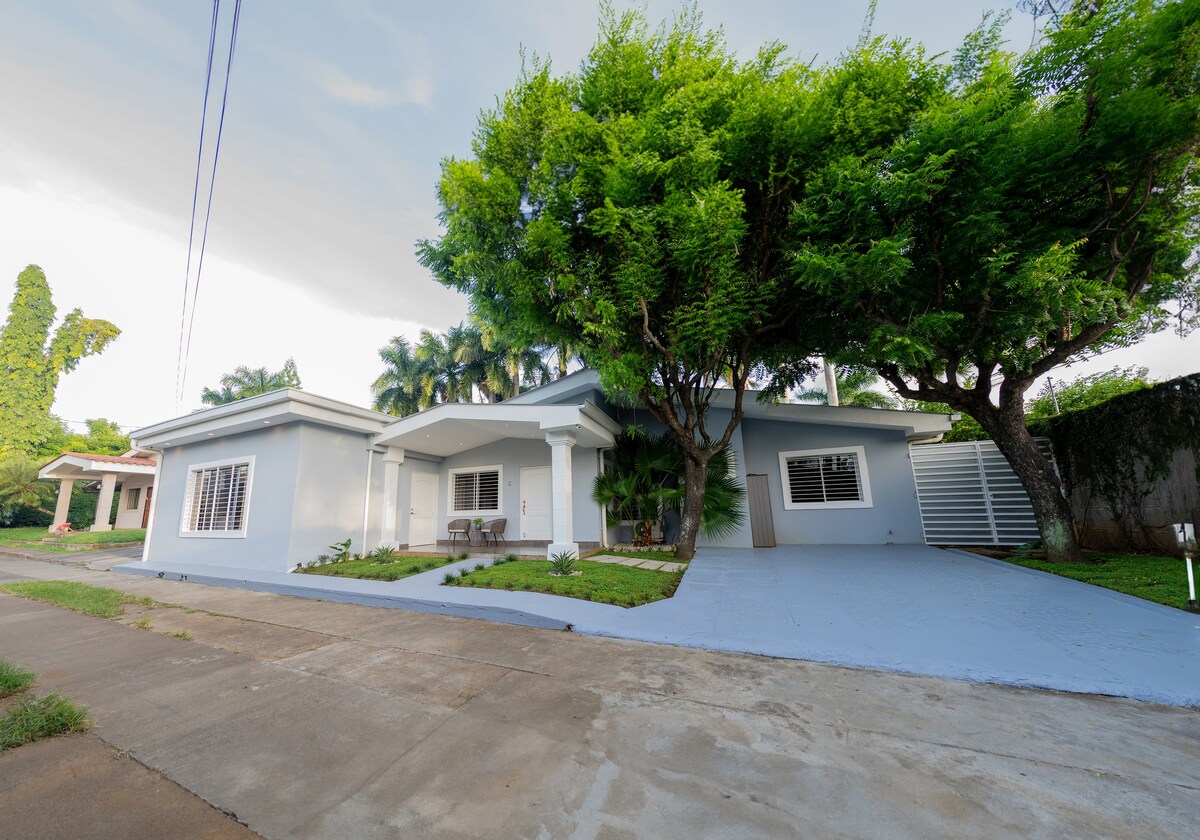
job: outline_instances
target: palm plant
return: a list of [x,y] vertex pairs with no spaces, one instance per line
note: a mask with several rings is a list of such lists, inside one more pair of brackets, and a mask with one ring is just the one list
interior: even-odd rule
[[[593,499],[606,508],[610,527],[625,521],[634,522],[634,543],[641,546],[650,543],[654,525],[660,523],[666,511],[680,509],[685,495],[682,455],[674,438],[667,434],[649,435],[639,429],[633,428],[617,437],[608,469],[593,480]],[[732,456],[729,450],[721,450],[709,463],[705,486],[705,497],[700,526],[701,533],[710,538],[719,538],[731,534],[741,526],[745,517],[744,509],[745,489],[737,480],[732,468]]]
[[288,358],[281,370],[273,372],[263,367],[254,369],[244,366],[237,367],[233,373],[222,376],[219,389],[203,388],[200,401],[205,405],[216,406],[283,388],[299,388],[301,385],[294,359]]
[[49,508],[54,495],[53,485],[38,478],[39,467],[38,463],[22,455],[15,455],[0,462],[0,515],[19,507],[27,507],[52,516],[54,512]]
[[379,355],[384,364],[384,370],[372,384],[373,409],[398,416],[403,416],[414,413],[424,407],[423,394],[418,385],[419,377],[419,366],[406,339],[402,336],[396,336],[384,347],[379,350]]
[[[885,394],[872,389],[880,381],[878,375],[870,369],[847,366],[837,366],[835,378],[840,406],[850,407],[875,408],[887,409],[896,407],[895,401]],[[795,398],[798,402],[828,403],[828,394],[825,388],[813,387],[796,391]]]

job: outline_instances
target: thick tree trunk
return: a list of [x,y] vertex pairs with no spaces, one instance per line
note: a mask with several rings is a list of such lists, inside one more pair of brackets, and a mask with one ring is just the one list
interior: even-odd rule
[[676,543],[675,558],[682,561],[689,561],[694,557],[696,541],[699,529],[704,500],[707,472],[707,456],[702,454],[703,460],[698,460],[684,453],[684,502],[681,514],[680,532]]
[[1009,410],[997,409],[980,413],[976,418],[993,439],[1024,487],[1033,508],[1048,562],[1088,563],[1076,539],[1073,513],[1063,492],[1061,480],[1032,437],[1025,422],[1023,408]]

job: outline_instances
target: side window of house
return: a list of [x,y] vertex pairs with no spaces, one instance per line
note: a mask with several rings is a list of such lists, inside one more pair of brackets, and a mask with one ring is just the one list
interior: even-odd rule
[[141,488],[132,488],[127,493],[127,501],[126,508],[129,510],[136,510],[139,506],[141,498]]
[[244,535],[253,459],[244,459],[235,462],[197,465],[190,468],[181,530],[186,533],[218,535]]
[[465,471],[454,471],[451,475],[451,513],[456,514],[500,513],[500,497],[501,475],[499,467],[486,467]]
[[779,456],[785,509],[850,508],[872,506],[864,448],[857,446],[834,449],[808,450],[781,452]]

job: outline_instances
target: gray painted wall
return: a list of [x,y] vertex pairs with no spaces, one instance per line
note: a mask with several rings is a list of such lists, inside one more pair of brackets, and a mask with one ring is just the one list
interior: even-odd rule
[[297,473],[293,522],[287,558],[291,567],[314,559],[318,554],[327,553],[330,545],[348,538],[352,540],[351,551],[357,553],[370,550],[377,544],[382,512],[383,464],[381,451],[372,450],[370,508],[366,546],[363,541],[363,511],[368,449],[371,445],[368,435],[300,422],[298,429]]
[[[412,477],[415,472],[439,474],[439,499],[441,496],[445,478],[440,476],[441,471],[440,458],[426,460],[427,456],[410,453],[406,453],[404,462],[399,466],[398,477],[396,523],[396,540],[398,545],[405,546],[409,544],[410,515],[412,503]],[[435,538],[443,536],[438,529],[443,523],[435,522]]]
[[[766,474],[769,478],[775,534],[779,544],[848,544],[923,543],[923,537],[914,481],[904,434],[900,431],[868,429],[748,419],[741,424],[745,445],[745,472]],[[783,506],[783,489],[778,452],[860,445],[865,449],[873,508],[785,510]]]
[[[289,568],[291,534],[301,434],[299,426],[294,424],[164,449],[158,484],[155,488],[156,500],[155,518],[149,548],[150,557],[157,562],[184,562],[283,571]],[[190,465],[229,460],[253,454],[255,459],[246,511],[246,536],[230,538],[179,534]]]

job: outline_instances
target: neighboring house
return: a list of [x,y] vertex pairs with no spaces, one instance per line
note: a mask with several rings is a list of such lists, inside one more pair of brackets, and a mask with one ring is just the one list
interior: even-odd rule
[[[146,559],[289,571],[350,536],[357,552],[383,545],[412,549],[446,542],[448,522],[459,518],[507,519],[505,536],[510,545],[545,547],[547,553],[608,545],[618,536],[591,495],[591,486],[620,430],[631,423],[658,428],[647,410],[616,408],[605,399],[594,372],[586,369],[498,404],[447,403],[401,419],[288,388],[166,421],[133,433],[135,447],[160,452]],[[740,546],[809,543],[921,543],[922,527],[908,455],[909,442],[937,439],[951,427],[946,415],[817,405],[763,404],[747,394],[744,420],[731,441],[737,475],[748,484],[748,515],[744,527],[718,544]],[[731,409],[732,394],[719,392],[711,410],[710,428],[717,428]]]
[[48,530],[54,532],[67,521],[72,490],[76,481],[96,483],[98,491],[95,520],[90,531],[108,531],[114,528],[112,510],[114,494],[119,490],[120,494],[115,521],[115,529],[135,529],[147,527],[152,501],[157,452],[134,449],[120,456],[65,452],[40,469],[39,478],[59,481],[59,489],[54,517]]

